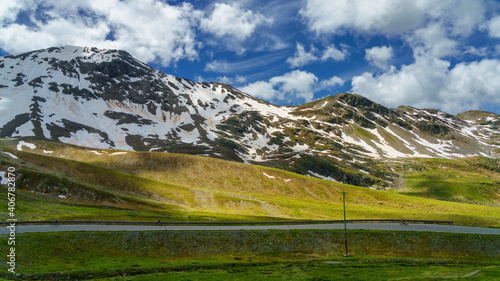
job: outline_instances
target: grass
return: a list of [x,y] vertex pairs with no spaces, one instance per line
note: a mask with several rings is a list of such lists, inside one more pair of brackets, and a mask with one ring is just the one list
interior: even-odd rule
[[[438,277],[449,276],[462,277],[473,273],[474,278],[485,278],[494,276],[500,272],[500,240],[498,236],[490,235],[365,231],[349,231],[349,252],[353,257],[344,258],[343,231],[334,230],[264,230],[260,231],[191,231],[101,232],[23,233],[16,236],[16,269],[21,278],[56,279],[118,278],[118,280],[168,280],[167,277],[177,277],[181,280],[204,278],[227,280],[263,278],[297,278],[294,280],[314,280],[310,278],[330,278],[340,272],[351,278],[374,278],[381,280],[392,272],[394,277]],[[0,257],[0,268],[6,268],[5,256]],[[6,245],[7,237],[0,237],[0,244]],[[0,277],[7,278],[12,275],[2,273]]]
[[423,280],[444,279],[453,280],[457,279],[478,280],[496,280],[500,269],[496,266],[483,266],[475,264],[457,264],[453,262],[436,262],[432,261],[414,262],[403,260],[392,261],[386,260],[374,260],[348,261],[328,260],[326,261],[291,262],[277,264],[263,265],[243,265],[226,268],[210,268],[161,273],[147,274],[137,276],[105,278],[100,280],[319,280]]
[[402,173],[405,181],[405,186],[397,191],[400,193],[408,195],[434,199],[466,203],[487,205],[500,206],[500,161],[498,160],[480,157],[465,159],[410,159],[396,165],[396,169]]
[[[14,166],[17,170],[18,193],[16,214],[19,219],[76,219],[157,220],[212,220],[225,221],[229,220],[342,219],[342,192],[347,191],[348,219],[399,219],[403,217],[410,219],[450,220],[463,225],[500,227],[500,209],[488,206],[440,201],[337,183],[304,176],[276,169],[203,157],[168,153],[129,152],[125,154],[114,154],[119,151],[95,149],[100,155],[88,149],[65,144],[30,140],[38,148],[21,152],[11,148],[17,143],[10,140],[2,142],[2,150],[16,155],[19,159],[14,159],[0,152],[0,167]],[[0,204],[7,204],[6,193],[0,193]],[[0,210],[1,215],[7,215],[5,210]],[[56,195],[66,195],[64,200]],[[48,154],[44,150],[53,152]]]

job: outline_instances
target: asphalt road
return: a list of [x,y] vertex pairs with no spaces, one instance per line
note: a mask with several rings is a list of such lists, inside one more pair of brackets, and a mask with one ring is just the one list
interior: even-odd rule
[[[307,225],[257,225],[227,226],[181,226],[171,225],[167,226],[129,225],[60,225],[56,226],[52,225],[22,225],[16,226],[16,233],[41,232],[74,231],[142,231],[147,230],[168,231],[189,230],[194,231],[225,230],[257,230],[280,229],[284,230],[289,229],[344,229],[344,224],[309,224]],[[500,229],[446,225],[424,224],[415,224],[401,225],[398,223],[347,223],[347,229],[383,230],[398,231],[418,231],[441,232],[463,233],[486,234],[493,234],[500,235]],[[3,225],[0,234],[10,234],[10,229]]]

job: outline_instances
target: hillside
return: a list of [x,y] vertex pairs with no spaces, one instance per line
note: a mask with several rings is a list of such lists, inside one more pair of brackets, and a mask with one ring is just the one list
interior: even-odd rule
[[125,51],[66,46],[0,57],[0,138],[33,136],[97,149],[119,149],[129,151],[172,152],[204,156],[277,168],[297,173],[354,185],[381,189],[389,187],[398,177],[386,163],[377,160],[422,157],[459,158],[477,156],[498,157],[499,147],[498,116],[490,113],[483,122],[468,118],[471,114],[455,116],[432,109],[420,109],[402,106],[396,109],[390,109],[355,94],[342,93],[299,106],[276,106],[250,96],[228,85],[214,82],[199,83],[162,73],[139,61]]
[[458,202],[488,205],[498,207],[500,206],[500,160],[483,157],[473,157],[475,158],[454,159],[429,159],[425,158],[415,159],[401,159],[392,163],[395,170],[401,175],[401,179],[394,186],[395,190],[399,193],[413,196]]
[[[55,142],[50,142],[31,139],[10,139],[0,141],[0,164],[3,170],[9,166],[16,167],[18,192],[17,203],[17,214],[19,219],[90,219],[173,220],[241,220],[276,219],[342,219],[342,192],[347,191],[348,218],[394,218],[451,220],[463,225],[500,226],[500,210],[496,207],[432,200],[338,183],[304,176],[276,169],[205,157],[153,152],[136,152],[86,148]],[[6,197],[4,193],[0,200],[6,204]]]

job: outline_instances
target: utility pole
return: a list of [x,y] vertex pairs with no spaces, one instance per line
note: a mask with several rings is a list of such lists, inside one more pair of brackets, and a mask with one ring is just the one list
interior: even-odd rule
[[343,202],[344,220],[344,227],[345,249],[345,253],[344,257],[348,257],[349,256],[348,251],[347,235],[346,220],[346,215],[345,202],[345,198],[346,192],[343,192]]

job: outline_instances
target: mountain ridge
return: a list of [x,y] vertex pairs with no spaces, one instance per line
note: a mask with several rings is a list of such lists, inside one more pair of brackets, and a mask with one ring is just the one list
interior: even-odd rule
[[125,51],[65,46],[0,57],[0,109],[5,112],[0,119],[0,138],[35,136],[88,147],[120,149],[138,151],[179,152],[281,168],[300,173],[363,186],[388,186],[395,179],[391,171],[377,160],[401,157],[441,157],[448,158],[477,156],[498,157],[500,140],[499,136],[500,116],[488,115],[490,119],[481,121],[464,119],[433,109],[421,109],[405,106],[391,109],[356,94],[342,93],[297,106],[278,106],[255,98],[229,85],[215,82],[199,83],[163,73],[134,58]]

